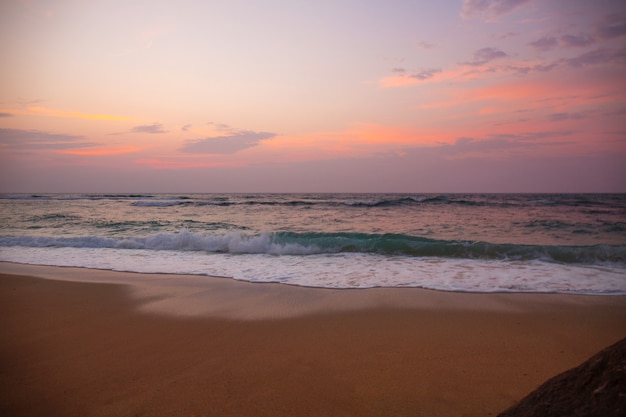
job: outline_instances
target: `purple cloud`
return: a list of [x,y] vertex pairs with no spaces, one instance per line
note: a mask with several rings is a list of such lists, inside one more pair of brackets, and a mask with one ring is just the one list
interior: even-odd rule
[[490,39],[498,40],[502,40],[507,39],[518,35],[514,32],[504,32],[506,33],[493,34],[489,35]]
[[529,2],[531,0],[464,0],[461,12],[461,16],[464,18],[469,18],[479,16],[489,20],[496,18],[511,12],[517,8]]
[[625,12],[608,15],[603,18],[597,23],[595,28],[595,32],[597,36],[603,39],[610,39],[620,37],[626,35],[626,14]]
[[421,41],[422,42],[418,42],[418,47],[422,48],[423,49],[431,49],[435,47],[436,45],[432,43]]
[[426,69],[428,70],[423,70],[416,73],[411,74],[409,77],[421,80],[425,80],[430,78],[434,76],[437,72],[438,73],[442,71],[441,69]]
[[483,139],[479,139],[468,137],[459,137],[454,144],[446,145],[434,149],[434,151],[443,155],[457,155],[481,153],[487,153],[496,151],[522,149],[523,148],[543,146],[548,146],[565,143],[561,141],[548,140],[560,138],[571,134],[571,132],[565,131],[548,131],[546,132],[533,132],[521,134],[495,134]]
[[548,116],[548,120],[556,122],[558,121],[569,120],[580,120],[585,118],[585,114],[580,112],[576,113],[572,113],[564,112],[562,113],[554,113]]
[[135,126],[131,130],[132,133],[143,133],[156,134],[167,133],[168,131],[163,129],[163,125],[159,123],[154,123],[150,125]]
[[553,49],[559,46],[566,47],[584,47],[592,44],[595,42],[595,38],[587,34],[579,34],[577,35],[567,34],[562,36],[558,39],[552,36],[546,36],[529,43],[528,44],[531,48],[540,51],[545,51]]
[[567,47],[584,47],[594,43],[595,39],[590,35],[583,34],[575,35],[567,34],[560,37],[561,44]]
[[462,63],[466,65],[476,66],[483,65],[496,59],[503,58],[509,56],[505,52],[491,47],[485,47],[487,48],[482,48],[474,52],[473,57],[473,61]]
[[578,68],[590,65],[610,63],[622,63],[626,62],[626,47],[618,49],[609,49],[605,48],[593,50],[580,55],[577,57],[563,60],[562,62],[570,66]]
[[546,72],[550,71],[555,68],[559,66],[558,62],[552,62],[554,63],[544,64],[537,64],[532,67],[532,71]]
[[555,48],[558,44],[558,40],[554,37],[547,37],[547,36],[539,39],[528,44],[531,48],[538,50],[543,51],[549,50]]
[[80,136],[63,134],[58,134],[34,130],[6,129],[0,129],[0,143],[10,148],[19,149],[64,149],[95,146],[99,144],[92,142],[86,142],[84,136]]
[[12,117],[13,115],[14,114],[4,112],[0,112],[0,117]]
[[207,138],[187,141],[179,150],[186,153],[213,154],[232,154],[248,148],[256,146],[264,140],[271,139],[277,135],[273,133],[246,131],[242,131],[226,136],[209,137]]

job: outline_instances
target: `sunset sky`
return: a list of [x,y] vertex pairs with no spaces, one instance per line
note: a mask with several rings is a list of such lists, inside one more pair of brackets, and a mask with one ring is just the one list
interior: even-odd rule
[[6,0],[0,6],[0,192],[579,192],[626,192],[626,3],[622,0],[410,0],[224,1],[200,0],[150,1]]

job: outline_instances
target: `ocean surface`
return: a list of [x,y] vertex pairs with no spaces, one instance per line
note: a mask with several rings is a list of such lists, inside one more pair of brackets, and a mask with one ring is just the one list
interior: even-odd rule
[[410,287],[469,292],[546,292],[596,294],[626,294],[626,194],[209,194],[40,194],[2,194],[0,198],[0,261],[45,265],[82,267],[148,273],[194,274],[227,277],[240,280],[333,288]]

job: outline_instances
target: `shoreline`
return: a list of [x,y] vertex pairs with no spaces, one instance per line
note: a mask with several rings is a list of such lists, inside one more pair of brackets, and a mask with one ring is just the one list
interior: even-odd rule
[[127,272],[77,267],[63,267],[0,262],[0,273],[28,276],[60,281],[122,285],[133,300],[138,311],[180,317],[217,317],[241,320],[256,320],[286,318],[323,313],[330,313],[377,308],[460,310],[503,312],[524,312],[535,310],[552,309],[560,305],[573,306],[615,305],[620,306],[626,305],[626,295],[616,294],[579,294],[528,292],[476,292],[446,291],[413,287],[333,288],[310,287],[282,283],[252,282],[226,277],[161,273],[149,273]]
[[146,275],[96,270],[28,266],[0,263],[0,294],[1,334],[0,411],[7,415],[92,416],[135,415],[329,415],[496,416],[552,376],[579,364],[601,349],[624,337],[623,324],[626,320],[626,296],[593,296],[554,294],[452,293],[410,288],[380,288],[351,291],[241,282],[230,279],[188,276]]

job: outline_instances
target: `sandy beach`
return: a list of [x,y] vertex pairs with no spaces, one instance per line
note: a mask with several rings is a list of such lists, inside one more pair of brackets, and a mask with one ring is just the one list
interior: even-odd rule
[[551,377],[582,362],[601,349],[626,336],[626,296],[591,296],[544,294],[472,294],[403,289],[333,290],[241,282],[222,278],[132,274],[81,269],[41,267],[0,263],[0,414],[10,416],[478,416],[497,415]]

